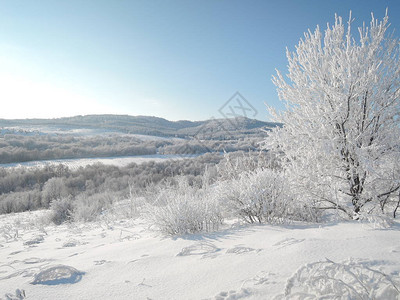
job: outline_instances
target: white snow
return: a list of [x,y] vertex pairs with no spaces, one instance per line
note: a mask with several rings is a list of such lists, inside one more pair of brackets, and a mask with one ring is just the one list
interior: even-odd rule
[[[174,237],[166,237],[152,230],[151,225],[141,219],[119,219],[105,216],[101,222],[81,224],[45,225],[46,211],[39,211],[0,216],[0,298],[22,299],[15,295],[25,294],[27,299],[269,299],[284,293],[287,281],[298,270],[303,272],[313,266],[326,263],[328,259],[336,263],[344,263],[348,261],[361,261],[363,266],[383,272],[399,284],[400,258],[400,224],[396,223],[389,229],[380,229],[368,224],[354,222],[319,224],[297,224],[282,226],[261,225],[245,226],[233,223],[220,232]],[[385,290],[381,294],[387,299],[400,299],[396,292]],[[296,299],[315,299],[297,297]]]

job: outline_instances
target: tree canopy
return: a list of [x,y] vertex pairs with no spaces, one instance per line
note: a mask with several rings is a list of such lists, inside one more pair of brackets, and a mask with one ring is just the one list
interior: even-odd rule
[[314,32],[308,31],[296,47],[294,52],[287,51],[288,65],[288,73],[286,77],[279,72],[272,79],[277,88],[280,99],[286,103],[286,110],[279,113],[270,109],[276,121],[284,123],[283,128],[274,128],[265,143],[268,148],[280,154],[282,164],[288,179],[288,185],[299,201],[311,201],[318,209],[336,209],[350,216],[377,211],[395,213],[399,205],[399,147],[400,77],[399,40],[388,32],[389,20],[387,14],[380,22],[372,16],[369,27],[364,25],[358,29],[358,37],[352,36],[352,20],[350,15],[349,21],[345,25],[340,17],[335,15],[335,22],[322,33],[318,26]]

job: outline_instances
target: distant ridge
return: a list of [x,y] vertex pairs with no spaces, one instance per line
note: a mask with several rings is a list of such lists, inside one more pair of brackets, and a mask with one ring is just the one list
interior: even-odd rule
[[211,132],[219,136],[231,133],[254,133],[261,130],[270,130],[277,126],[281,126],[281,124],[240,117],[229,119],[214,119],[202,121],[190,121],[186,120],[174,121],[170,121],[162,118],[151,116],[137,116],[123,115],[104,114],[100,115],[90,115],[69,117],[50,119],[0,119],[0,127],[25,126],[23,127],[38,126],[58,127],[79,128],[94,128],[111,130],[126,133],[162,136],[193,137],[201,133]]

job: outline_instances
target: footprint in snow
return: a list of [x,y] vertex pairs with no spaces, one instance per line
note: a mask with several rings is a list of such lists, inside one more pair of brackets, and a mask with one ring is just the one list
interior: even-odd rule
[[389,252],[396,253],[400,253],[400,247],[396,247],[394,248]]
[[215,253],[221,250],[214,245],[210,243],[206,242],[200,242],[184,248],[176,255],[179,256],[183,256],[198,255],[202,255],[202,258],[211,257],[215,257]]
[[79,241],[75,240],[71,239],[73,240],[70,240],[66,242],[61,246],[64,248],[73,247],[77,247],[75,246],[79,245]]
[[248,284],[256,286],[256,285],[275,284],[276,284],[276,281],[273,279],[276,278],[276,274],[271,272],[263,271],[257,274],[257,275],[250,279],[246,280],[243,284]]
[[288,246],[300,243],[304,241],[306,239],[300,239],[288,238],[281,241],[280,241],[273,245],[279,248],[283,248]]
[[102,260],[97,260],[99,261],[94,261],[95,265],[102,265],[106,263],[110,263],[112,261]]
[[226,252],[228,255],[228,253],[239,254],[247,253],[252,252],[259,252],[263,250],[261,249],[256,249],[248,247],[245,247],[241,245],[238,245],[233,248],[228,249]]
[[68,256],[68,257],[77,256],[77,255],[85,253],[85,251],[81,252],[76,252]]
[[38,235],[40,236],[35,237],[30,240],[24,242],[23,245],[29,246],[33,246],[41,243],[44,241],[44,237],[42,235]]
[[241,299],[249,296],[250,294],[251,296],[251,292],[247,289],[242,288],[240,291],[236,291],[232,290],[228,292],[221,292],[217,295],[216,295],[214,299],[217,300],[232,300]]
[[243,282],[239,291],[232,290],[228,292],[221,292],[215,296],[214,300],[229,300],[242,299],[252,295],[257,292],[256,286],[258,285],[277,284],[273,279],[277,275],[274,273],[265,271],[261,271],[260,273],[255,276],[244,281]]
[[24,259],[22,262],[25,264],[35,264],[48,261],[48,259],[41,259],[36,257],[32,257],[30,258]]
[[[10,273],[8,275],[1,277],[0,276],[0,280],[3,280],[13,278],[18,276],[27,277],[32,277],[39,269],[39,267],[31,267],[21,270],[16,270],[16,269],[10,266],[13,270],[9,270],[15,272],[12,273],[8,272],[6,273]],[[13,271],[15,270],[17,271]]]
[[25,290],[16,289],[15,294],[13,294],[9,293],[5,294],[5,299],[8,300],[21,300],[26,298],[26,295]]

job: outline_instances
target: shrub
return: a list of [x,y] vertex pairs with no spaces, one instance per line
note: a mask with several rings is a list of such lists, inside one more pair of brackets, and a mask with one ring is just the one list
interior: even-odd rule
[[69,196],[68,198],[63,198],[55,200],[54,200],[50,203],[50,207],[51,213],[50,220],[57,225],[59,225],[66,221],[70,220],[72,211],[72,200]]
[[30,191],[15,192],[3,195],[0,195],[0,214],[25,211],[37,209],[41,204],[41,192],[35,189]]
[[223,220],[221,212],[217,202],[213,198],[210,190],[205,188],[200,189],[196,186],[190,186],[186,178],[179,178],[177,185],[165,185],[149,196],[155,199],[152,204],[148,204],[146,208],[146,212],[145,216],[156,226],[158,230],[166,234],[173,235],[198,233],[199,232],[210,232],[218,229]]
[[89,222],[93,221],[105,210],[111,206],[113,199],[110,194],[105,193],[100,194],[95,194],[90,196],[82,195],[76,198],[73,204],[73,210],[72,217],[74,221],[78,221]]
[[351,260],[341,263],[337,263],[327,259],[326,261],[316,262],[308,264],[300,268],[293,276],[288,279],[285,289],[285,294],[276,296],[276,299],[389,299],[397,300],[400,295],[399,283],[394,281],[390,276],[380,271],[372,269],[367,265],[371,263],[366,262]]
[[265,168],[269,168],[274,169],[278,168],[277,161],[275,157],[268,152],[264,151],[253,151],[247,152],[239,151],[232,153],[225,153],[223,159],[218,163],[217,167],[219,178],[223,180],[239,178],[242,173],[254,171],[258,169]]
[[217,188],[218,192],[218,196],[222,204],[231,215],[240,218],[244,221],[250,223],[258,222],[261,223],[283,223],[289,220],[315,221],[316,217],[315,212],[310,208],[298,202],[294,202],[287,187],[283,174],[280,172],[269,169],[259,169],[252,172],[247,172],[240,174],[239,178],[226,181],[219,184]]
[[52,201],[58,199],[63,198],[68,195],[68,192],[66,188],[64,179],[62,178],[57,178],[55,177],[50,179],[45,183],[43,187],[43,191],[42,195],[43,206],[47,208]]

